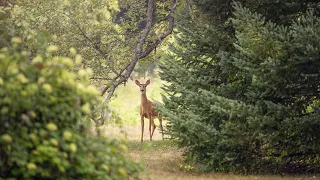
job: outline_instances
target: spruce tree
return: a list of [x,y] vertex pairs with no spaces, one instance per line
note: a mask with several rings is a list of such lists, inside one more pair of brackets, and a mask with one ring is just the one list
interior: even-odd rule
[[274,172],[287,171],[301,171],[314,170],[318,161],[317,155],[320,149],[319,142],[319,112],[319,43],[320,31],[318,14],[316,10],[306,12],[305,6],[312,7],[312,3],[299,4],[297,1],[296,6],[288,7],[287,12],[276,11],[283,16],[270,18],[272,12],[265,12],[253,5],[249,6],[254,12],[239,5],[234,6],[235,11],[231,19],[226,18],[222,25],[217,19],[205,19],[211,15],[200,2],[196,7],[199,19],[194,23],[186,10],[181,10],[178,19],[178,31],[175,36],[175,42],[170,47],[170,53],[167,54],[161,67],[162,71],[160,75],[163,80],[170,82],[164,89],[168,94],[164,99],[164,106],[159,109],[169,120],[167,131],[172,137],[178,140],[180,146],[185,148],[187,157],[202,163],[204,168],[220,171],[232,171],[253,172],[270,171]]

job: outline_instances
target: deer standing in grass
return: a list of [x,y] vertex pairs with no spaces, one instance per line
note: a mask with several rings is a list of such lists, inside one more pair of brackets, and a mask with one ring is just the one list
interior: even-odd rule
[[150,141],[152,141],[152,137],[154,132],[156,128],[154,121],[155,118],[158,117],[160,123],[160,127],[162,132],[162,138],[164,138],[163,135],[162,119],[159,117],[159,113],[155,108],[155,104],[148,100],[147,96],[146,95],[146,87],[150,84],[150,80],[147,80],[145,84],[141,84],[138,80],[135,80],[135,83],[140,87],[141,97],[140,111],[141,123],[141,142],[143,142],[144,124],[144,118],[150,119],[149,120],[149,125]]

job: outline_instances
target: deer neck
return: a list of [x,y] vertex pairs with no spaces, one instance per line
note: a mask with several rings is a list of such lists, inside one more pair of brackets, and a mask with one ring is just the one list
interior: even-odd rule
[[148,103],[148,100],[146,94],[142,94],[141,97],[141,103],[142,107],[147,107]]

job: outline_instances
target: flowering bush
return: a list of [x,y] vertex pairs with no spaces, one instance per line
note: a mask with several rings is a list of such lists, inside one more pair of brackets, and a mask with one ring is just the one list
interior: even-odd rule
[[89,85],[89,79],[93,70],[81,68],[81,56],[76,54],[76,49],[70,48],[71,57],[62,57],[56,56],[59,50],[57,46],[51,45],[35,53],[23,48],[21,38],[11,38],[11,45],[0,50],[0,122],[1,126],[0,131],[0,177],[18,179],[120,179],[125,179],[129,177],[138,177],[140,165],[124,158],[123,152],[127,149],[125,145],[117,140],[91,135],[81,121],[85,115],[89,114],[94,106],[99,100],[99,93],[94,86]]

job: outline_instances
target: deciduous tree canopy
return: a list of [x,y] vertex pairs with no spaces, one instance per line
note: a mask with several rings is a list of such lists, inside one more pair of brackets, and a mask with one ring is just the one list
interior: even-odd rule
[[[72,1],[67,0],[49,1],[39,1],[17,1],[11,6],[4,8],[11,15],[3,24],[8,27],[4,30],[6,34],[14,35],[19,33],[24,41],[25,45],[31,48],[42,40],[37,38],[39,33],[54,35],[55,39],[52,43],[58,45],[63,50],[60,55],[67,55],[69,47],[76,47],[83,57],[83,66],[92,68],[94,71],[92,81],[104,86],[102,90],[102,96],[107,92],[105,103],[107,105],[115,90],[120,85],[126,83],[139,59],[145,58],[172,32],[174,23],[173,15],[177,4],[176,0],[166,1],[162,1],[148,0],[147,2],[138,0],[122,1],[111,0],[107,1],[98,0]],[[100,119],[103,124],[103,115]]]

